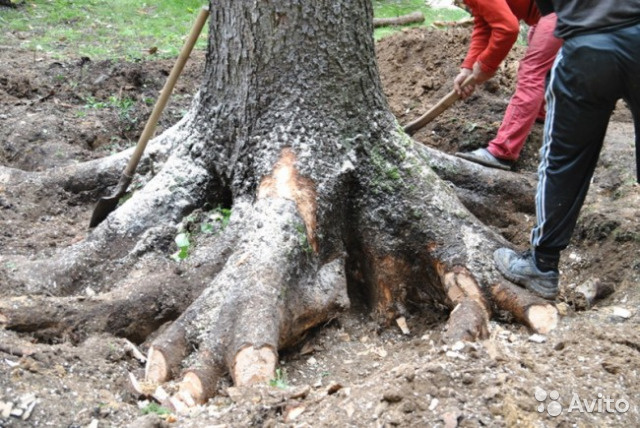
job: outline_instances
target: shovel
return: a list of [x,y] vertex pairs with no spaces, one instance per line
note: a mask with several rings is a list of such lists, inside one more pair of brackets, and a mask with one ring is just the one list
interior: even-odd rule
[[[458,100],[459,96],[455,90],[452,90],[446,95],[424,114],[415,120],[406,125],[403,129],[408,135],[412,135],[425,126],[446,110]],[[469,75],[461,85],[464,88],[472,79],[472,75]]]
[[204,6],[200,11],[188,37],[152,111],[150,116],[141,135],[131,158],[123,171],[115,190],[110,196],[102,197],[98,202],[93,212],[89,226],[92,228],[99,224],[113,211],[117,208],[120,198],[124,196],[132,180],[138,164],[146,147],[147,143],[154,133],[160,116],[167,103],[176,83],[209,15],[209,9]]

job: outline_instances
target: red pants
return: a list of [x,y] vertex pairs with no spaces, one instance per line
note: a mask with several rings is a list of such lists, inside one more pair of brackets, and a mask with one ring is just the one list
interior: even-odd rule
[[544,111],[544,99],[545,79],[554,62],[557,53],[563,41],[552,35],[556,25],[556,15],[553,13],[542,17],[536,25],[531,27],[528,36],[528,47],[524,56],[520,62],[518,71],[516,89],[505,112],[504,118],[496,136],[488,145],[488,151],[497,158],[507,160],[517,160],[537,116]]

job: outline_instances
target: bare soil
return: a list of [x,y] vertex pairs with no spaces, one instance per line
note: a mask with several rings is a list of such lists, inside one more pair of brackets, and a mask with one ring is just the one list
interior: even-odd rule
[[[0,330],[0,426],[111,427],[298,426],[302,427],[359,426],[640,426],[640,188],[635,182],[634,135],[630,114],[621,102],[613,116],[601,158],[572,243],[564,253],[561,268],[562,293],[557,303],[563,317],[558,328],[545,337],[535,336],[503,315],[492,323],[491,339],[478,343],[442,344],[442,314],[413,313],[408,318],[409,335],[395,325],[383,327],[372,321],[365,308],[358,304],[347,314],[310,333],[299,346],[281,353],[280,387],[266,386],[243,390],[221,384],[220,395],[186,415],[161,415],[149,409],[147,401],[131,390],[128,372],[140,377],[143,364],[135,358],[124,339],[104,334],[75,343],[70,340],[39,341],[25,333]],[[75,58],[63,62],[4,45],[0,50],[0,165],[34,171],[98,158],[133,145],[174,62],[167,60],[131,63]],[[438,31],[411,29],[378,42],[377,52],[385,93],[400,125],[414,119],[449,91],[469,41],[469,28]],[[24,195],[18,205],[5,197],[9,190],[0,186],[0,246],[2,253],[42,257],[85,237],[96,195]],[[525,48],[517,45],[495,78],[468,100],[459,102],[414,136],[417,141],[450,153],[484,146],[496,132],[515,83],[518,60]],[[204,66],[204,53],[196,52],[191,58],[159,125],[158,133],[177,121],[187,109],[198,87]],[[615,292],[587,310],[574,304],[571,291],[580,284],[597,280],[614,288]],[[504,213],[515,221],[498,229],[508,239],[525,249],[534,217],[520,213]],[[535,173],[543,126],[536,124],[513,176]],[[537,401],[534,393],[557,391],[558,400]],[[560,404],[563,413],[552,417],[546,409],[554,409]],[[25,421],[21,416],[29,405],[33,408]]]

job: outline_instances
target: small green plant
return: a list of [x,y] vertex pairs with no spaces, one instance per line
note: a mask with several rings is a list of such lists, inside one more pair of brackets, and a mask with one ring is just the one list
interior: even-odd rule
[[85,108],[90,109],[100,109],[105,108],[107,107],[107,103],[96,100],[96,98],[92,96],[87,96],[85,99]]
[[275,372],[275,378],[270,380],[269,383],[270,386],[280,388],[280,389],[284,389],[288,388],[287,378],[286,371],[282,369],[278,368]]
[[167,408],[162,406],[157,403],[153,402],[150,402],[149,404],[141,409],[142,414],[146,415],[149,414],[156,414],[161,416],[164,415],[168,415],[172,412]]
[[189,233],[183,232],[176,235],[175,242],[179,250],[171,256],[175,261],[179,262],[187,258],[189,254],[189,249],[191,245],[189,238]]
[[312,253],[313,252],[313,248],[311,246],[307,237],[306,229],[304,225],[302,224],[297,224],[296,223],[295,228],[297,232],[300,243],[304,252],[308,254]]
[[210,212],[208,218],[209,222],[203,222],[200,227],[200,231],[203,233],[215,233],[224,230],[229,223],[231,214],[231,209],[225,208],[219,206]]
[[108,105],[118,111],[118,115],[121,120],[134,123],[138,120],[131,117],[130,114],[134,109],[135,101],[128,97],[110,96],[108,100]]

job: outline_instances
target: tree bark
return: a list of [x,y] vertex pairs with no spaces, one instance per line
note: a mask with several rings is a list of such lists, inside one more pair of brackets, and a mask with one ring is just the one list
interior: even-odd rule
[[[0,291],[8,297],[10,288],[54,297],[38,297],[38,304],[53,298],[63,311],[44,311],[36,320],[39,326],[64,334],[95,308],[123,309],[123,305],[106,306],[101,301],[123,302],[140,267],[163,278],[175,235],[181,230],[193,231],[194,247],[178,266],[180,280],[172,281],[168,274],[160,281],[139,285],[146,312],[139,313],[134,322],[101,315],[87,329],[114,331],[126,335],[133,329],[146,337],[163,321],[173,322],[150,338],[146,381],[156,384],[179,378],[182,386],[172,401],[177,407],[204,402],[216,392],[217,379],[228,372],[238,386],[265,381],[274,376],[278,350],[296,343],[307,329],[338,316],[357,295],[365,299],[376,316],[385,324],[410,310],[431,311],[454,309],[446,331],[450,340],[471,340],[486,336],[494,302],[492,289],[503,280],[493,266],[491,252],[506,242],[483,224],[460,202],[454,189],[436,175],[438,157],[419,148],[400,130],[385,101],[375,61],[371,4],[368,0],[340,1],[308,1],[276,0],[269,2],[221,0],[211,3],[209,44],[204,83],[186,119],[159,138],[173,149],[155,175],[150,168],[148,181],[82,241],[45,260],[13,262],[13,257],[0,256],[1,276],[8,286]],[[35,305],[18,305],[4,297],[0,309],[0,324],[22,330]],[[212,207],[229,207],[228,234],[205,239],[194,232],[214,217]],[[502,307],[515,313],[526,312],[531,304],[526,298],[507,298]],[[80,312],[77,298],[90,284],[103,300],[90,299]],[[148,304],[147,297],[164,295],[172,305]],[[56,317],[71,317],[76,322],[54,324]],[[173,294],[162,293],[171,281],[177,288]]]

